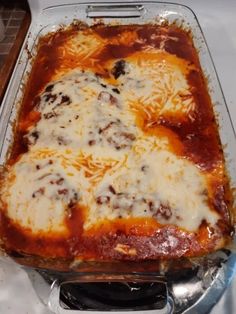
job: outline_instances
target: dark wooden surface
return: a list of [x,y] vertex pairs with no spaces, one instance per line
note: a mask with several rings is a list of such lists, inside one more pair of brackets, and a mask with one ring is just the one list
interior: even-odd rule
[[18,56],[24,40],[31,21],[30,12],[28,11],[27,10],[23,20],[16,37],[8,55],[4,58],[4,61],[0,69],[0,105],[1,103],[13,70]]

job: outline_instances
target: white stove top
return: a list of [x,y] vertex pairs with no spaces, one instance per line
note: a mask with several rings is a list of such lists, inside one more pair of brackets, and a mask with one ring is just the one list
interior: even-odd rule
[[[232,0],[197,0],[183,0],[175,1],[170,1],[187,5],[194,11],[198,18],[203,31],[214,61],[230,113],[235,128],[236,130],[236,94],[235,90],[236,74],[236,1]],[[0,261],[0,313],[9,314],[52,314],[40,301],[37,296],[25,271],[13,263],[9,264]],[[216,306],[212,310],[211,314],[232,314],[236,313],[236,300],[234,297],[234,292],[236,288],[236,276],[235,279]]]

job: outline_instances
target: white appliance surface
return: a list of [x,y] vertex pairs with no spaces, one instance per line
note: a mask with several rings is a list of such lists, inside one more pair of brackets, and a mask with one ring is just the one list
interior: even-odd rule
[[[178,3],[187,5],[195,12],[205,35],[222,87],[234,126],[236,131],[236,88],[235,84],[236,80],[236,0],[180,0],[176,1],[172,0],[171,3]],[[17,265],[13,263],[7,263],[0,260],[0,314],[52,314],[41,302],[37,296],[33,288],[26,272]],[[212,310],[211,314],[232,314],[236,313],[236,298],[234,297],[236,288],[236,276],[232,283],[228,288],[221,299]]]

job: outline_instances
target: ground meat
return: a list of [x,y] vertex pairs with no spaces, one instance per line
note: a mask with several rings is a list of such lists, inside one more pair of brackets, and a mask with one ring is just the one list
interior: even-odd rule
[[112,70],[112,75],[113,75],[115,79],[119,78],[120,75],[124,75],[125,73],[125,66],[126,64],[124,60],[120,60],[116,62]]
[[110,197],[108,196],[98,196],[96,199],[96,203],[100,205],[109,203],[110,199]]
[[65,146],[69,144],[70,142],[71,141],[62,136],[58,136],[57,139],[57,141],[60,146],[63,145]]
[[154,215],[155,217],[160,218],[167,220],[171,218],[172,214],[172,212],[169,206],[161,204]]
[[111,185],[110,184],[108,188],[109,190],[112,194],[116,194],[116,192],[113,186]]
[[42,187],[40,188],[32,194],[32,197],[35,198],[39,196],[44,195],[45,191],[45,189],[46,188]]
[[49,93],[47,93],[43,96],[44,98],[47,103],[51,103],[55,102],[56,98],[57,100],[57,95],[55,94]]
[[46,119],[49,119],[57,116],[57,113],[53,111],[46,113],[42,116]]
[[89,146],[92,146],[96,144],[96,141],[94,140],[89,140],[88,142]]
[[98,100],[104,103],[111,105],[116,105],[114,106],[119,107],[118,103],[118,99],[111,94],[105,91],[101,91],[103,92],[100,92],[98,96]]
[[51,92],[54,86],[55,85],[51,84],[49,85],[45,88],[45,92]]
[[[46,91],[46,92],[42,94],[40,100],[38,104],[39,110],[43,110],[45,107],[49,106],[53,106],[53,110],[62,105],[68,105],[72,102],[69,96],[62,93],[52,93],[51,91],[49,92]],[[51,113],[46,113],[49,114],[49,118]],[[49,84],[48,88],[50,86]],[[46,116],[45,118],[47,118]]]
[[112,88],[112,91],[118,94],[120,94],[120,91],[116,88]]
[[27,146],[30,145],[35,145],[38,139],[39,139],[40,133],[36,130],[33,131],[28,134],[24,136],[24,142]]
[[126,132],[126,127],[122,124],[120,120],[115,120],[117,121],[110,121],[108,124],[101,128],[99,128],[98,133],[102,135],[101,140],[105,140],[104,139],[118,150],[126,148],[131,146],[133,142],[136,138],[134,134],[127,131]]

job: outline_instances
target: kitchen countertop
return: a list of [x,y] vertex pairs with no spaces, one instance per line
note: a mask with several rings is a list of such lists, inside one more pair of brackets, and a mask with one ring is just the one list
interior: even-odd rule
[[[236,95],[235,91],[236,73],[236,1],[232,0],[207,0],[209,1],[201,0],[180,0],[175,2],[184,4],[192,8],[196,14],[205,36],[214,61],[230,113],[235,128],[236,130]],[[51,313],[41,304],[32,287],[26,273],[18,266],[13,263],[9,264],[0,261],[0,313],[9,314],[47,314]],[[234,291],[236,290],[236,277],[232,283],[216,306],[212,310],[211,314],[232,314],[236,313],[236,300]]]

